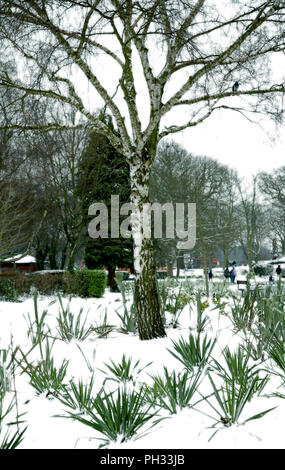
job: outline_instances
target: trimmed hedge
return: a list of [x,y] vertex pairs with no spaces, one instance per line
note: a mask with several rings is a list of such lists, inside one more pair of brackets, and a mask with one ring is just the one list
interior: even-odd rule
[[28,294],[29,296],[32,283],[30,279],[22,273],[16,272],[5,272],[0,274],[0,297],[4,300],[11,301],[15,301],[21,296]]
[[75,271],[74,274],[76,281],[76,285],[78,289],[78,295],[85,297],[102,297],[104,293],[107,283],[107,276],[104,270],[82,270],[80,271]]
[[101,270],[82,270],[71,273],[67,272],[59,273],[46,273],[36,274],[32,273],[27,275],[18,272],[6,273],[0,274],[0,296],[3,300],[14,301],[19,297],[31,293],[31,287],[34,287],[40,294],[47,295],[51,295],[60,292],[63,294],[76,295],[82,297],[102,297],[106,288],[107,278],[105,271]]
[[45,295],[49,295],[54,293],[63,291],[63,279],[64,273],[60,274],[53,274],[47,273],[45,274],[29,274],[28,276],[31,280],[32,284],[37,291],[41,294]]
[[68,272],[52,274],[36,274],[32,276],[33,280],[33,284],[40,293],[47,295],[62,291],[63,294],[69,294],[77,295],[81,297],[102,297],[106,288],[107,276],[105,271],[97,270],[79,270],[72,273]]

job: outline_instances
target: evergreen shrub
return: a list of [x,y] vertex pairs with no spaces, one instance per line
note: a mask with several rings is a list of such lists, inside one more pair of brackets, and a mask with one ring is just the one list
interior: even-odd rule
[[262,276],[268,276],[272,274],[273,272],[273,266],[269,264],[256,264],[253,269],[255,274],[255,275]]
[[76,282],[75,283],[75,288],[78,292],[72,292],[83,297],[102,297],[104,293],[107,283],[107,276],[104,270],[89,270],[85,270],[75,271],[74,274]]

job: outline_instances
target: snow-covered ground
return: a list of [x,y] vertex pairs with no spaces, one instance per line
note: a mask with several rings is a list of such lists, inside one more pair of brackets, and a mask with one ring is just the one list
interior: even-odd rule
[[[107,314],[108,324],[113,326],[113,331],[104,339],[92,334],[82,342],[72,340],[69,344],[56,338],[52,351],[56,366],[60,366],[65,358],[68,362],[66,382],[73,378],[81,378],[87,383],[91,378],[90,365],[95,373],[94,395],[99,391],[105,378],[106,364],[112,360],[117,364],[124,354],[133,358],[133,363],[139,360],[142,367],[151,362],[151,364],[138,375],[133,386],[138,390],[141,382],[152,383],[151,375],[163,374],[163,366],[167,366],[168,370],[179,372],[183,370],[183,365],[169,353],[169,349],[173,350],[173,340],[189,338],[189,332],[196,333],[197,315],[195,303],[185,306],[179,318],[179,328],[167,327],[167,338],[140,341],[137,335],[124,332],[120,329],[121,323],[116,311],[122,312],[122,295],[106,291],[102,299],[85,299],[74,297],[70,303],[70,310],[76,315],[82,307],[85,315],[88,311],[88,323],[99,326]],[[261,418],[242,424],[225,427],[222,423],[217,427],[221,430],[209,441],[216,428],[210,428],[215,422],[212,416],[218,417],[205,400],[193,408],[184,408],[176,414],[171,415],[164,409],[159,415],[167,418],[151,429],[147,435],[138,439],[125,442],[110,442],[108,449],[161,449],[254,448],[285,448],[284,428],[285,412],[285,399],[265,396],[278,391],[280,380],[272,375],[261,396],[255,396],[245,406],[241,417],[240,424],[252,416],[270,408],[277,407]],[[16,371],[16,384],[19,413],[25,413],[23,420],[29,425],[19,449],[98,448],[102,434],[83,424],[71,419],[56,416],[65,414],[66,407],[57,399],[44,393],[37,395],[35,389],[30,385],[28,375],[18,367]],[[12,340],[13,350],[18,346],[26,354],[32,346],[27,334],[27,315],[34,319],[34,309],[33,298],[27,298],[19,302],[0,302],[0,349],[9,348]],[[207,334],[209,338],[216,338],[217,342],[213,351],[213,357],[222,362],[222,350],[228,345],[233,352],[243,341],[242,334],[234,332],[232,323],[227,315],[220,313],[210,296],[209,305],[203,314],[209,316],[209,322],[202,336]],[[39,296],[38,301],[38,309],[41,314],[44,309],[48,309],[46,321],[50,328],[52,336],[57,337],[57,318],[59,311],[59,303],[57,298]],[[206,396],[213,391],[205,373],[198,392]],[[40,358],[38,345],[28,356],[29,363],[34,364]],[[192,282],[202,285],[199,279],[202,270],[195,270],[196,279],[192,278]],[[238,269],[238,279],[246,277],[246,268],[242,267]],[[214,278],[223,278],[223,272],[221,268],[214,271]],[[238,295],[237,286],[227,287]],[[66,296],[62,302],[66,306],[69,300]],[[132,294],[128,293],[129,305]],[[229,311],[229,306],[225,306],[225,312]],[[14,395],[11,391],[6,399]]]

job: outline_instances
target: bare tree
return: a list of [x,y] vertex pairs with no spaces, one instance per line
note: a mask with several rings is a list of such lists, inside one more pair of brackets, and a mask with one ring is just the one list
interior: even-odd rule
[[[189,153],[177,143],[166,141],[159,145],[155,160],[152,166],[150,190],[151,200],[163,203],[170,202],[174,203],[181,202],[188,203],[195,202],[197,207],[197,239],[195,250],[198,256],[202,255],[207,291],[208,293],[208,282],[207,264],[212,269],[212,260],[214,251],[221,246],[224,250],[226,259],[229,250],[236,241],[236,197],[238,190],[238,181],[236,173],[213,159],[207,157],[195,156]],[[172,275],[173,264],[178,254],[176,247],[179,237],[173,240],[162,240],[167,261],[168,275]],[[186,213],[185,221],[186,227],[189,221]]]
[[268,220],[266,216],[266,209],[260,200],[260,196],[258,193],[258,176],[256,176],[252,179],[252,183],[249,191],[246,191],[245,187],[239,184],[240,200],[240,225],[239,234],[240,242],[244,252],[247,257],[250,274],[253,270],[253,264],[258,261],[260,252],[262,245],[269,233]]
[[[86,119],[84,126],[106,134],[111,142],[126,158],[130,166],[132,182],[132,230],[134,242],[135,276],[135,296],[140,339],[149,339],[166,335],[160,318],[152,242],[141,234],[141,213],[143,204],[149,202],[149,175],[158,142],[164,137],[201,123],[218,109],[231,109],[249,116],[251,112],[269,114],[280,120],[283,110],[284,77],[276,84],[270,73],[270,56],[284,50],[284,0],[237,0],[226,3],[207,0],[50,0],[43,1],[25,0],[6,0],[0,2],[0,30],[4,51],[1,67],[0,86],[15,90],[15,101],[21,105],[21,111],[10,120],[9,128],[31,130],[65,129],[76,126],[64,121],[60,125],[52,119],[42,126],[34,122],[27,124],[23,121],[25,102],[37,98],[61,102],[78,110]],[[120,136],[112,132],[89,108],[79,83],[83,80],[88,83],[99,106],[103,102],[114,117]],[[8,73],[5,64],[11,54],[19,61],[18,78]],[[178,119],[171,112],[177,109],[182,110]],[[113,63],[112,74],[106,73],[106,67]],[[238,80],[239,88],[232,86]]]
[[262,193],[265,197],[265,203],[271,207],[270,215],[271,231],[274,240],[276,236],[278,243],[278,247],[283,256],[285,253],[285,167],[283,166],[269,173],[264,172],[259,174],[259,187]]
[[[82,247],[82,239],[83,235],[87,230],[86,223],[86,218],[83,213],[83,206],[81,200],[76,194],[79,164],[84,145],[87,138],[85,130],[75,128],[70,130],[66,130],[59,133],[52,131],[37,137],[31,144],[33,151],[33,157],[30,166],[30,172],[34,173],[33,183],[38,189],[44,193],[45,208],[51,216],[49,219],[54,218],[55,224],[51,223],[50,229],[60,228],[60,234],[58,230],[54,230],[55,239],[53,236],[50,240],[50,246],[51,250],[48,254],[52,257],[52,248],[59,249],[55,246],[56,238],[61,244],[63,236],[66,241],[66,254],[68,258],[68,268],[72,271],[74,267],[75,258],[77,253]],[[70,118],[70,122],[74,121],[74,112]],[[53,259],[50,264],[56,264]]]
[[15,185],[8,182],[7,184],[2,183],[0,186],[0,259],[10,254],[13,254],[19,250],[23,251],[28,245],[31,238],[31,234],[29,228],[33,214],[33,208],[29,196],[22,192],[15,190]]

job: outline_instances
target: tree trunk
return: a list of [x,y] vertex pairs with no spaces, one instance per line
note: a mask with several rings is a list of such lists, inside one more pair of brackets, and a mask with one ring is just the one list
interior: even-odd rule
[[180,253],[179,251],[177,252],[176,263],[177,267],[176,278],[179,278],[180,274],[180,270],[182,262],[181,261]]
[[248,260],[249,272],[252,273],[253,269],[253,242],[252,237],[253,236],[249,235],[247,237],[247,250]]
[[172,260],[169,260],[168,258],[167,263],[167,277],[168,277],[172,278],[173,276],[173,264]]
[[282,256],[284,256],[285,254],[285,238],[281,238],[281,246]]
[[50,269],[54,269],[52,270],[58,269],[57,260],[57,244],[55,243],[51,243],[50,246],[49,253],[48,258],[49,256],[49,263]]
[[48,252],[48,246],[46,245],[45,244],[44,248],[40,247],[36,248],[36,257],[37,269],[40,270],[44,270],[45,259],[46,259]]
[[65,244],[62,250],[61,255],[60,269],[63,270],[64,270],[67,257],[67,244]]
[[75,259],[76,257],[78,244],[77,241],[76,241],[71,248],[70,251],[69,259],[68,264],[67,270],[72,273],[73,271],[74,273],[74,269]]
[[119,292],[119,287],[118,289],[117,283],[115,277],[115,269],[107,266],[108,272],[108,286],[110,287],[110,291],[113,292]]
[[212,270],[213,268],[213,256],[211,252],[209,259],[209,269]]
[[209,296],[209,283],[207,265],[207,252],[205,244],[203,240],[203,236],[201,236],[201,247],[202,251],[203,267],[204,274],[205,280],[205,284],[206,294],[208,298]]
[[229,264],[229,259],[228,261],[229,253],[229,245],[227,244],[225,244],[223,248],[224,253],[223,268],[224,270]]
[[[132,221],[132,233],[134,244],[134,262],[135,280],[134,299],[138,324],[139,336],[141,340],[147,340],[166,336],[160,312],[160,308],[158,292],[156,268],[154,262],[153,243],[152,239],[145,235],[150,235],[151,223],[144,224],[148,234],[143,231],[143,226],[141,216],[143,212],[143,205],[149,203],[149,179],[151,159],[143,159],[133,154],[130,164],[131,185]],[[147,210],[148,216],[150,212]]]
[[173,273],[174,264],[176,259],[176,252],[175,247],[171,241],[167,246],[167,275],[168,277],[172,277],[174,276]]

